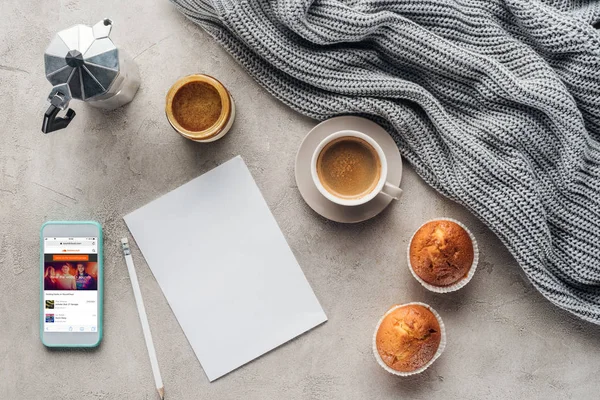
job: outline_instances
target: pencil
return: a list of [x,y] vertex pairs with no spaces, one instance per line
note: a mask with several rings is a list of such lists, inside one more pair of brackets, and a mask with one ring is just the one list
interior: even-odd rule
[[127,239],[123,238],[121,241],[122,247],[134,294],[138,311],[149,356],[156,385],[157,390],[161,400],[164,400],[164,387],[160,373],[156,354],[144,304],[132,257]]

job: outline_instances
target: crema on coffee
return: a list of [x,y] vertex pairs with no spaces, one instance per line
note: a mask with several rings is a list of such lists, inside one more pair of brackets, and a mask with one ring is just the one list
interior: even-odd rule
[[233,123],[235,115],[235,105],[233,99],[226,88],[216,79],[207,75],[197,74],[184,77],[176,81],[167,93],[165,111],[170,124],[182,136],[197,142],[212,142],[224,136],[230,129]]
[[204,82],[200,82],[192,81],[184,85],[175,93],[172,104],[172,114],[176,121],[184,128],[190,131],[203,131],[213,126],[217,122],[222,111],[222,107],[221,98],[217,90],[212,86]]
[[318,155],[316,167],[318,178],[325,189],[333,195],[345,199],[358,199],[372,192],[378,184],[381,174],[381,164],[376,150],[366,141],[357,137],[348,136],[335,139],[326,145]]

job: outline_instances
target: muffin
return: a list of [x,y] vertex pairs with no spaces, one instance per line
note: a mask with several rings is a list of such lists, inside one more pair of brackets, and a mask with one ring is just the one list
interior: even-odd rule
[[435,314],[426,306],[420,303],[412,303],[407,305],[397,306],[388,311],[378,326],[375,337],[375,348],[382,362],[393,371],[402,373],[421,372],[440,354],[443,349],[440,345],[443,337],[443,327]]
[[[424,283],[434,287],[446,287],[453,286],[472,276],[471,269],[475,267],[476,246],[470,233],[457,222],[452,220],[441,219],[428,222],[421,226],[412,238],[409,248],[409,265],[415,277]],[[462,285],[454,287],[457,289],[463,286],[466,282]]]

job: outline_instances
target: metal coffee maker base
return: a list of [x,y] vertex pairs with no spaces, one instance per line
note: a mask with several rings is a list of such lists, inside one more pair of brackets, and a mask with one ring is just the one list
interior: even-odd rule
[[138,67],[128,54],[120,49],[119,60],[122,67],[121,72],[112,85],[121,89],[115,93],[112,93],[112,90],[103,95],[95,97],[87,101],[88,104],[94,107],[110,110],[120,107],[132,101],[135,96],[140,85],[140,76]]
[[130,102],[134,97],[140,85],[140,77],[137,65],[125,52],[117,48],[109,37],[113,22],[109,19],[103,19],[94,26],[76,25],[57,34],[48,47],[45,54],[45,63],[46,77],[54,85],[48,98],[51,104],[44,116],[42,131],[46,133],[65,128],[75,116],[75,111],[69,108],[65,117],[58,117],[58,111],[67,109],[71,99],[78,99],[86,102],[92,106],[109,110],[117,108]]

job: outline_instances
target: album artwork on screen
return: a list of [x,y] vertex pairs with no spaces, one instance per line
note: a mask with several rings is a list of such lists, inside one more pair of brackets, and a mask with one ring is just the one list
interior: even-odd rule
[[99,277],[96,238],[45,238],[44,245],[43,279],[44,305],[44,330],[50,332],[95,332],[97,328],[98,300],[98,281]]

